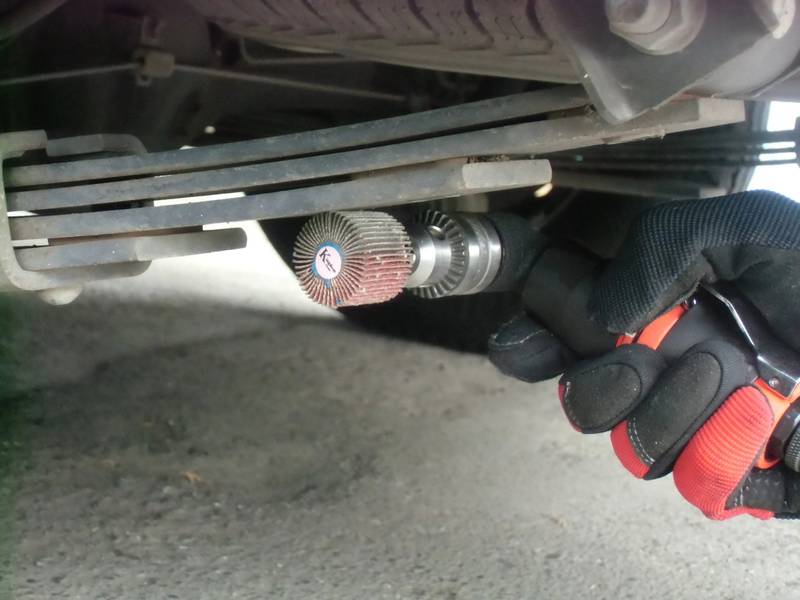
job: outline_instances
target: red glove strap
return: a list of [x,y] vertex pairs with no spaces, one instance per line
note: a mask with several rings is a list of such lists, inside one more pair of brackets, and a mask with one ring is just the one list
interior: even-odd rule
[[618,458],[625,468],[636,477],[640,479],[646,475],[649,469],[649,465],[645,464],[641,459],[636,451],[628,434],[628,421],[626,420],[616,425],[611,432],[611,442],[614,450]]
[[742,481],[751,470],[769,438],[773,424],[773,413],[766,399],[755,387],[745,387],[734,392],[691,439],[675,464],[673,475],[676,486],[686,500],[697,507],[708,517],[714,519],[727,519],[744,513],[762,519],[771,519],[775,515],[770,511],[741,507],[725,509],[731,494],[737,493]]

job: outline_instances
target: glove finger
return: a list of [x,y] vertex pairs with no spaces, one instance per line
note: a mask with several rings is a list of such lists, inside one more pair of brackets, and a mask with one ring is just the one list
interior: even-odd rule
[[675,485],[683,497],[711,519],[726,519],[743,513],[763,519],[772,518],[785,499],[785,470],[767,471],[753,470],[753,466],[766,444],[772,429],[774,416],[767,400],[757,388],[750,386],[737,390],[708,420],[693,437],[676,462],[673,475]]
[[488,343],[488,355],[491,362],[503,373],[528,382],[536,382],[552,378],[560,374],[575,361],[574,354],[552,333],[525,313],[521,313],[503,325],[499,331],[491,336]]
[[665,371],[647,396],[632,413],[612,430],[611,441],[618,458],[631,473],[640,478],[653,479],[668,473],[680,453],[695,433],[732,392],[752,382],[755,374],[744,353],[728,343],[712,340],[693,347]]
[[608,431],[628,415],[647,394],[667,365],[665,359],[657,352],[643,345],[634,344],[619,347],[597,359],[582,362],[569,369],[562,378],[559,385],[559,394],[565,414],[574,428],[582,433],[595,433]]

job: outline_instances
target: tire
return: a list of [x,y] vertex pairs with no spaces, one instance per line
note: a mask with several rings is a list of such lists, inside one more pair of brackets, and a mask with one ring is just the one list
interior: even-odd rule
[[278,46],[312,48],[396,64],[447,71],[538,81],[580,83],[580,76],[559,47],[546,36],[531,3],[524,0],[333,0],[190,0],[197,10],[223,27],[251,39]]

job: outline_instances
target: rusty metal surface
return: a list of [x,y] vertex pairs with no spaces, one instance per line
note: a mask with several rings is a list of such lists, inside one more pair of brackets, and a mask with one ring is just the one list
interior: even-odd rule
[[453,160],[389,170],[349,181],[252,195],[171,205],[46,216],[18,217],[10,224],[14,240],[74,237],[142,232],[247,220],[258,220],[302,216],[328,211],[361,208],[376,208],[427,201],[440,198],[532,186],[550,181],[551,173],[547,161],[526,160],[467,164],[465,160]]
[[[166,236],[157,241],[143,238],[211,224],[301,216],[336,210],[379,208],[492,191],[528,187],[548,182],[551,176],[550,162],[529,157],[564,150],[662,136],[669,133],[737,122],[745,117],[740,101],[705,99],[676,102],[620,125],[612,125],[590,110],[582,114],[503,125],[504,120],[545,112],[563,100],[567,106],[582,105],[586,97],[572,89],[546,91],[348,127],[194,150],[86,160],[7,169],[0,199],[0,262],[6,279],[2,288],[37,290],[76,286],[95,279],[136,274],[148,266],[144,258],[192,253],[209,247],[209,236],[191,236],[170,249]],[[0,137],[1,156],[9,157],[33,150],[49,149],[59,156],[85,147],[94,150],[105,144],[131,151],[130,141],[113,136],[50,142],[42,131]],[[140,236],[138,241],[80,239],[95,236]],[[109,181],[70,185],[80,173]],[[220,192],[236,193],[190,201],[186,197]],[[59,244],[35,249],[50,239],[59,239]],[[543,101],[526,109],[522,99]],[[428,132],[428,138],[407,140],[421,132]],[[227,242],[238,248],[235,233]],[[490,109],[481,118],[477,106]],[[157,205],[160,199],[172,199],[168,205]],[[38,174],[45,178],[38,185],[33,177]],[[69,239],[80,244],[59,245]],[[487,119],[497,122],[487,128]]]
[[309,155],[399,141],[411,138],[436,135],[446,131],[483,126],[505,120],[529,117],[553,111],[586,106],[588,99],[584,91],[576,86],[564,86],[556,88],[524,93],[384,119],[324,129],[253,140],[142,155],[89,159],[76,162],[12,167],[4,174],[8,188],[48,185],[137,176],[166,174]]
[[243,248],[247,242],[246,236],[241,228],[146,236],[124,237],[84,241],[58,245],[17,249],[16,253],[18,262],[24,269],[36,271],[94,266],[104,264],[145,262],[166,258],[192,255]]

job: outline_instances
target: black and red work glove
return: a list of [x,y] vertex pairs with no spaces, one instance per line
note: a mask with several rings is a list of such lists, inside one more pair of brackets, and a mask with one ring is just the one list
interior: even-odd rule
[[[490,357],[501,370],[528,381],[540,380],[566,369],[558,385],[562,406],[573,428],[584,433],[611,432],[611,444],[624,467],[638,478],[653,479],[672,472],[678,491],[709,518],[724,519],[745,513],[759,518],[788,517],[800,514],[800,475],[781,463],[765,469],[757,467],[777,418],[762,390],[752,384],[756,376],[752,349],[733,338],[710,339],[697,344],[678,357],[667,360],[662,353],[641,344],[622,345],[602,355],[574,363],[577,353],[525,314],[512,321],[490,340]],[[587,308],[593,322],[616,334],[634,333],[694,295],[700,283],[730,282],[765,317],[775,335],[794,352],[800,353],[800,205],[772,192],[754,191],[710,199],[664,204],[644,212],[631,229],[619,255],[599,274]]]

